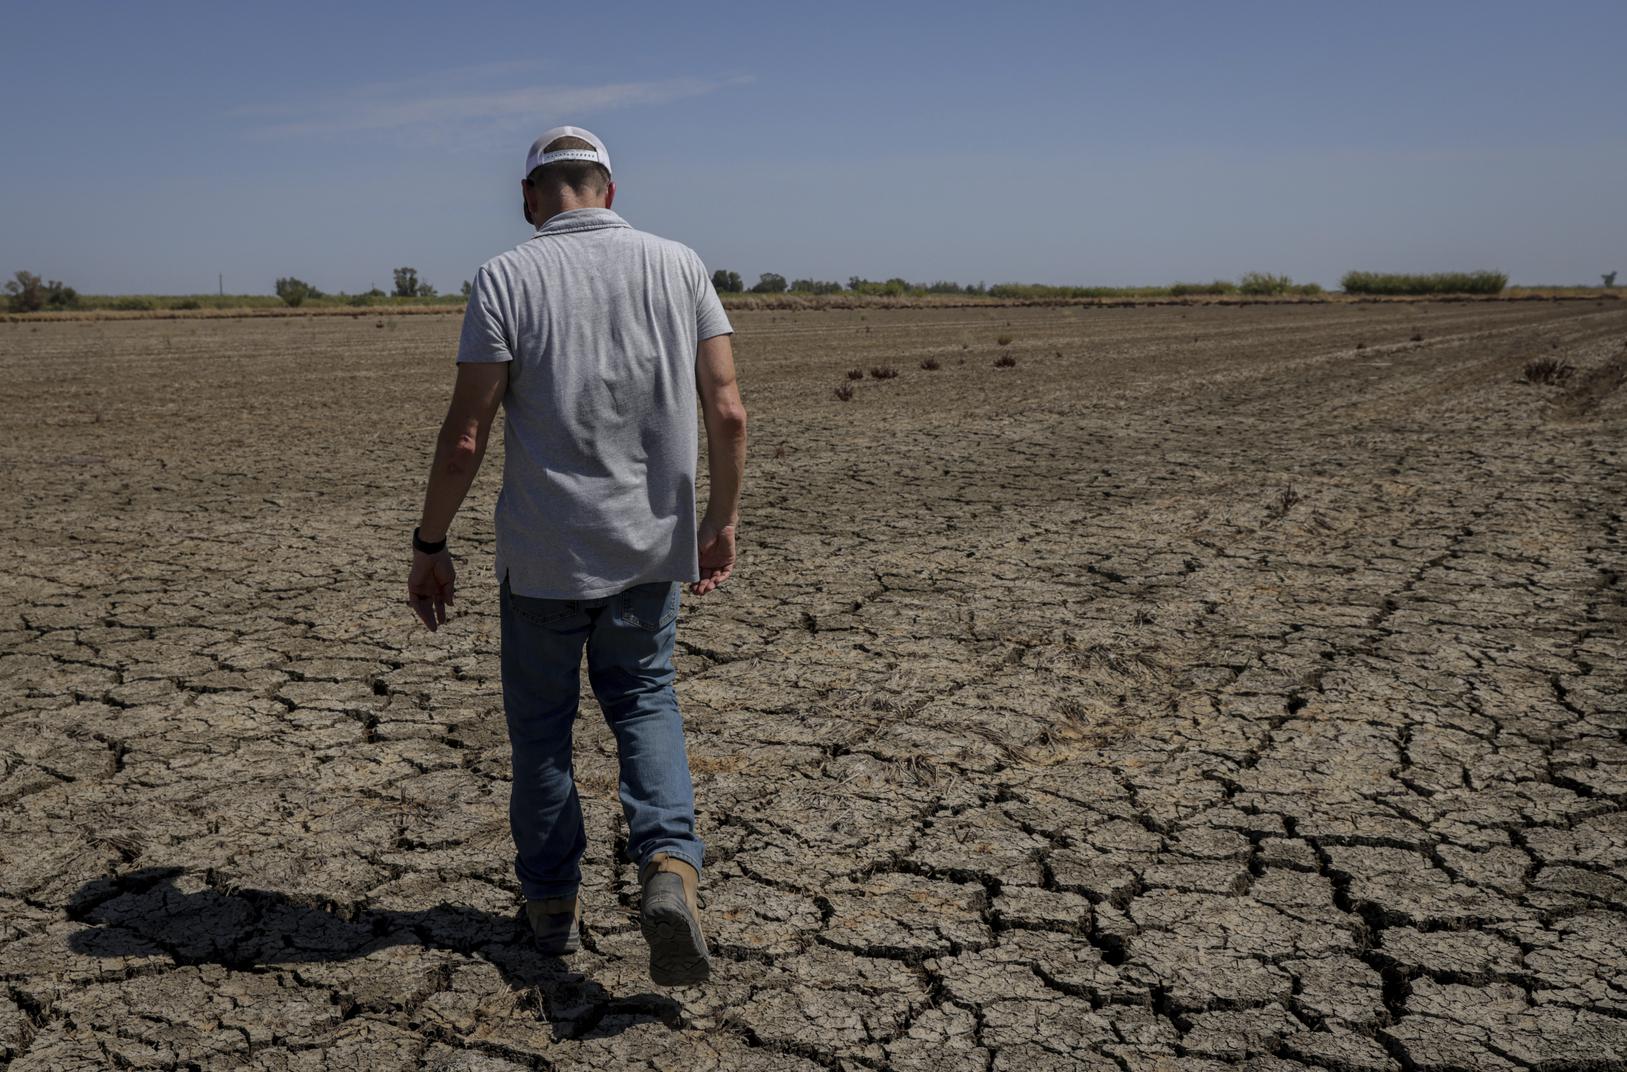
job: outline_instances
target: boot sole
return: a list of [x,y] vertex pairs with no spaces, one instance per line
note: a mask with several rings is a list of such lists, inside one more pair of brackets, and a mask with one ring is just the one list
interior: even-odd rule
[[641,913],[641,930],[650,948],[650,973],[652,981],[661,986],[682,986],[703,983],[709,978],[710,966],[705,945],[698,925],[684,904],[661,899],[646,905]]

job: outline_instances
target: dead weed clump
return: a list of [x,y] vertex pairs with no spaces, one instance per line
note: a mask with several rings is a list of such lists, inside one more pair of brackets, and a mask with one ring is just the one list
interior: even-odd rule
[[993,364],[995,368],[1011,368],[1016,366],[1017,362],[1014,356],[1008,354],[1004,354],[996,358]]
[[855,381],[862,380],[864,377],[863,369],[855,368],[847,371],[846,376],[848,380]]
[[1553,357],[1541,357],[1530,361],[1524,366],[1521,379],[1526,384],[1549,385],[1560,384],[1570,379],[1575,373],[1575,368],[1569,363]]
[[1013,336],[1007,334],[1003,334],[997,337],[996,341],[998,345],[1003,347],[1009,345],[1013,340]]
[[898,370],[890,366],[877,366],[870,369],[870,375],[873,379],[880,380],[886,380],[898,377]]
[[836,398],[844,402],[850,401],[854,396],[854,388],[848,384],[843,384],[838,386],[833,390]]
[[1281,489],[1267,506],[1267,513],[1273,519],[1279,519],[1287,515],[1294,505],[1299,502],[1301,497],[1294,485],[1290,483]]
[[920,369],[931,371],[938,370],[941,366],[937,359],[928,357],[920,362]]

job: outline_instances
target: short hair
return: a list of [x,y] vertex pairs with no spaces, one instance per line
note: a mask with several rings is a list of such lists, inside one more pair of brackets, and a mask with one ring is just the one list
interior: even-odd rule
[[[606,192],[610,183],[610,174],[602,164],[590,161],[560,160],[534,168],[526,179],[534,186],[548,188],[568,187],[579,194],[585,193],[602,194]],[[544,148],[544,153],[567,149],[579,149],[594,150],[594,146],[586,140],[572,136],[562,136],[551,141]]]

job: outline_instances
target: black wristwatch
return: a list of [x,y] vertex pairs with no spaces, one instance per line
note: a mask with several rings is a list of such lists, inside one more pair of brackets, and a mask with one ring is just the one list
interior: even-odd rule
[[446,549],[446,539],[433,543],[423,540],[420,535],[419,528],[415,526],[412,539],[413,546],[417,551],[432,555],[437,554]]

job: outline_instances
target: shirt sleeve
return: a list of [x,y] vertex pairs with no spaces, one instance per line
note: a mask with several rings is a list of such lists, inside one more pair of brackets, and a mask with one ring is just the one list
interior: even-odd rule
[[696,254],[695,264],[700,276],[700,292],[697,303],[697,341],[725,334],[732,334],[734,331],[704,265]]
[[457,363],[493,363],[510,361],[514,358],[510,334],[503,323],[501,314],[505,306],[500,297],[496,280],[486,266],[478,271],[472,287],[461,329],[457,358]]

